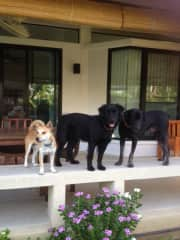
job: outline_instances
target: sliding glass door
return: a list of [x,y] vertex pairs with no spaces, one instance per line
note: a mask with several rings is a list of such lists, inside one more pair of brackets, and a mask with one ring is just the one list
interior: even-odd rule
[[169,113],[172,119],[176,119],[177,113],[177,108],[178,88],[179,70],[180,64],[180,60],[179,56],[165,53],[150,52],[148,55],[147,68],[147,76],[146,93],[145,106],[145,110],[163,110]]
[[119,103],[125,106],[126,109],[133,108],[140,108],[143,110],[163,110],[167,112],[172,119],[180,118],[180,85],[179,81],[180,77],[180,53],[162,50],[150,49],[128,47],[126,48],[111,49],[109,53],[109,68],[108,91],[108,102]]
[[140,96],[140,87],[141,65],[141,50],[137,49],[120,49],[112,52],[111,61],[111,68],[110,77],[111,81],[110,90],[110,102],[114,103],[118,103],[122,105],[127,108],[136,108],[139,106]]
[[0,48],[1,59],[0,66],[1,83],[0,81],[0,100],[1,98],[0,113],[0,117],[29,117],[33,119],[40,119],[46,122],[50,119],[54,124],[58,117],[61,107],[61,51],[59,50],[39,48],[27,47],[19,47],[3,45]]

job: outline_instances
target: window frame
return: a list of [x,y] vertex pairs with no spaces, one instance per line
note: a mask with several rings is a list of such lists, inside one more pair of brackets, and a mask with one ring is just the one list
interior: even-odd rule
[[[20,45],[5,43],[0,43],[0,80],[3,85],[4,77],[3,60],[4,58],[3,53],[3,49],[7,48],[10,49],[15,49],[24,50],[26,55],[25,59],[26,63],[26,78],[27,84],[29,83],[32,78],[32,52],[36,50],[43,51],[50,51],[54,54],[55,60],[54,68],[55,74],[54,78],[55,94],[55,99],[57,99],[54,115],[55,123],[57,123],[59,117],[62,113],[62,55],[63,57],[62,49],[58,48],[43,47],[35,46]],[[30,61],[30,65],[29,67],[28,61]],[[58,95],[57,97],[57,93],[58,91]]]
[[[148,54],[150,53],[169,54],[180,57],[180,51],[167,50],[151,48],[147,48],[131,46],[124,46],[126,47],[109,48],[108,51],[108,62],[107,81],[107,100],[106,98],[107,103],[110,103],[111,95],[110,96],[111,84],[111,79],[112,59],[112,54],[114,51],[118,51],[121,49],[138,49],[142,51],[141,59],[142,65],[141,63],[141,68],[140,87],[140,91],[139,108],[143,110],[145,110],[146,96],[147,77],[148,65]],[[180,119],[180,67],[179,65],[178,77],[178,81],[177,98],[176,102],[177,104],[176,115],[176,119]]]

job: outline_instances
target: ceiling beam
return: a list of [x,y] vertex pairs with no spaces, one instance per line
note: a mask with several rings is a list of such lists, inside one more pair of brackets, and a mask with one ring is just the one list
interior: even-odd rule
[[26,38],[30,37],[30,34],[26,27],[18,20],[11,18],[1,18],[0,21],[0,27],[7,31],[8,32],[18,37],[22,37]]
[[105,28],[113,30],[130,31],[135,32],[146,33],[152,33],[165,35],[180,36],[180,18],[167,11],[132,7],[121,5],[117,3],[105,3],[100,1],[80,0],[36,0],[15,0],[0,0],[0,15],[10,16],[17,17],[22,17],[28,19],[34,19],[47,21],[52,22],[80,25],[89,25],[92,27]]

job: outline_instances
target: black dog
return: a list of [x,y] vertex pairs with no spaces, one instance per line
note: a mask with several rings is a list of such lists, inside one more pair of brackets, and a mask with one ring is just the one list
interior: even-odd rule
[[163,156],[162,157],[163,165],[167,165],[169,164],[169,160],[168,137],[168,114],[162,111],[150,111],[144,112],[140,110],[136,109],[129,109],[131,110],[124,111],[122,114],[121,119],[119,124],[120,146],[120,155],[119,160],[114,164],[117,165],[121,165],[123,161],[123,156],[124,150],[125,140],[128,139],[132,140],[131,152],[130,153],[128,161],[128,167],[132,167],[134,166],[133,162],[133,158],[137,143],[138,140],[145,132],[148,129],[154,133],[156,138],[162,149]]
[[66,143],[67,145],[67,159],[72,163],[78,163],[78,161],[74,160],[73,156],[73,152],[74,146],[78,144],[80,140],[88,142],[87,167],[88,170],[93,171],[94,169],[92,162],[95,147],[97,146],[98,150],[97,168],[100,170],[105,170],[105,168],[102,164],[102,160],[104,152],[107,146],[111,139],[111,136],[115,127],[116,127],[119,121],[119,118],[124,108],[117,104],[106,104],[101,106],[98,110],[99,110],[99,115],[95,115],[93,116],[85,114],[77,113],[67,114],[62,116],[59,120],[57,127],[57,140],[58,146],[56,156],[56,166],[61,166],[60,159],[61,153],[63,148]]

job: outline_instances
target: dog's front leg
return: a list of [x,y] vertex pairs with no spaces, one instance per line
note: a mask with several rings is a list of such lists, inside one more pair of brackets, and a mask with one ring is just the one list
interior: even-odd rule
[[78,164],[79,162],[79,161],[74,159],[74,157],[73,150],[77,143],[78,142],[68,142],[67,147],[67,161],[68,161],[72,164]]
[[95,144],[91,143],[88,143],[88,147],[87,162],[87,169],[90,171],[94,171],[95,169],[92,164],[93,156],[94,154]]
[[32,145],[33,144],[28,144],[30,145],[26,146],[26,148],[24,160],[24,167],[28,167],[28,159]]
[[120,153],[119,160],[114,164],[117,165],[121,165],[123,162],[124,154],[125,140],[124,138],[120,138]]
[[132,143],[131,150],[128,161],[128,165],[126,166],[130,167],[134,167],[133,160],[134,154],[137,144],[137,139],[132,139]]
[[55,156],[56,150],[54,150],[54,151],[50,153],[50,168],[51,172],[55,173],[56,171],[56,170],[54,166]]
[[163,155],[161,160],[164,162],[162,164],[166,166],[167,165],[169,165],[169,149],[168,144],[166,138],[165,140],[163,139],[164,140],[159,141],[161,140],[158,141],[161,147]]
[[35,146],[34,145],[32,156],[32,164],[33,166],[37,166],[38,165],[38,161],[36,161],[38,158],[38,148]]
[[40,170],[39,174],[43,175],[44,173],[44,164],[43,159],[44,155],[42,150],[40,148],[39,150],[39,160],[40,166]]
[[98,145],[98,155],[97,164],[97,168],[100,170],[105,170],[106,168],[106,167],[102,165],[102,159],[107,146],[110,141],[104,143],[102,143]]

